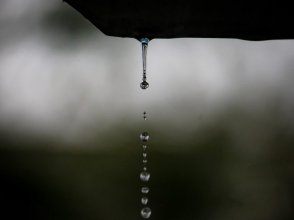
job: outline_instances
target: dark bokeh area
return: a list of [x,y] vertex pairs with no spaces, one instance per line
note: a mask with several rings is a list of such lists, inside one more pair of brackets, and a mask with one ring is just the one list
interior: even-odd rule
[[[148,164],[151,175],[150,184],[150,207],[152,211],[151,219],[243,220],[292,220],[294,216],[294,120],[293,116],[294,44],[292,40],[280,41],[251,42],[238,40],[198,39],[151,40],[148,50],[147,72],[150,88],[144,92],[139,89],[142,68],[140,44],[132,39],[122,39],[105,36],[65,3],[58,0],[48,2],[44,0],[5,0],[0,2],[0,200],[0,219],[82,219],[87,220],[140,219],[140,186],[139,173],[142,168],[140,134],[144,129],[150,133]],[[147,111],[148,121],[143,121],[142,112]]]

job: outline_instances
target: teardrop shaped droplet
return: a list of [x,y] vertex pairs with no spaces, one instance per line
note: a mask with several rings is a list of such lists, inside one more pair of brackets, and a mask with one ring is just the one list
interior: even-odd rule
[[146,81],[142,81],[140,84],[141,89],[147,89],[149,87],[149,83]]
[[147,89],[149,87],[149,83],[146,81],[147,77],[146,74],[147,58],[147,51],[149,39],[147,38],[143,38],[141,39],[142,47],[142,53],[143,69],[143,76],[142,80],[143,80],[141,84],[140,85],[141,88],[143,89]]
[[151,215],[151,209],[148,207],[144,207],[141,211],[141,216],[146,219],[150,217]]
[[147,187],[142,187],[141,190],[142,193],[145,194],[149,193],[149,188]]
[[143,142],[147,142],[149,140],[149,136],[148,132],[143,132],[140,134],[140,138]]
[[141,180],[145,182],[149,181],[150,177],[150,173],[149,173],[145,171],[143,171],[142,173],[141,171],[140,178]]
[[141,199],[141,203],[144,205],[146,205],[148,202],[148,198],[146,197],[142,197]]

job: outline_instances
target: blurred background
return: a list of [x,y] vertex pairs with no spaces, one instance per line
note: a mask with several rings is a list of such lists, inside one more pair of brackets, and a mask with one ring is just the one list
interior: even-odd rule
[[[294,218],[294,46],[294,40],[280,40],[254,42],[231,39],[154,39],[148,44],[147,75],[150,86],[145,92],[138,87],[142,77],[141,45],[137,40],[105,36],[71,7],[60,0],[0,0],[0,201],[1,219],[82,219],[87,220],[140,219],[140,188],[139,173],[141,169],[142,152],[139,134],[146,129],[150,134],[149,155],[151,219],[244,220],[289,220]],[[142,117],[143,111],[147,111],[148,120],[144,121]]]

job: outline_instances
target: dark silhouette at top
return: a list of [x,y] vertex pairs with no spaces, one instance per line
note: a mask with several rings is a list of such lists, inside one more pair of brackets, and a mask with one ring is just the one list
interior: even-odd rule
[[185,0],[151,0],[147,1],[129,0],[65,0],[89,20],[106,35],[122,37],[139,38],[143,37],[154,38],[179,38],[183,37],[206,38],[236,38],[248,40],[290,39],[294,38],[294,31],[293,27],[294,15],[291,10],[290,3],[287,3],[275,0],[246,0]]

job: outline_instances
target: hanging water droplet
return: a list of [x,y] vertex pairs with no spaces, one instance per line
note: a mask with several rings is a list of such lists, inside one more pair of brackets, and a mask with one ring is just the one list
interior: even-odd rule
[[[142,81],[140,84],[141,89],[147,89],[149,87],[149,83],[146,81]],[[145,117],[144,119],[146,120]]]
[[143,163],[146,164],[147,162],[147,160],[143,160]]
[[147,89],[149,86],[148,82],[145,80],[147,80],[146,71],[146,67],[147,63],[146,59],[147,55],[147,51],[149,39],[147,38],[143,38],[140,40],[142,44],[142,52],[143,68],[143,76],[142,80],[143,80],[141,84],[140,85],[141,88],[143,89]]
[[148,207],[144,207],[141,211],[141,216],[146,219],[150,217],[151,215],[151,209]]
[[149,138],[149,136],[148,132],[143,132],[140,134],[140,138],[143,142],[147,142]]
[[150,177],[150,173],[149,173],[145,171],[143,171],[142,173],[141,171],[140,178],[141,180],[145,182],[149,181]]
[[149,193],[149,188],[147,187],[142,187],[141,190],[142,193],[145,194]]
[[146,205],[148,202],[148,198],[146,197],[142,197],[141,199],[141,203],[144,205]]
[[145,157],[147,157],[147,153],[143,153],[143,157],[147,158]]

